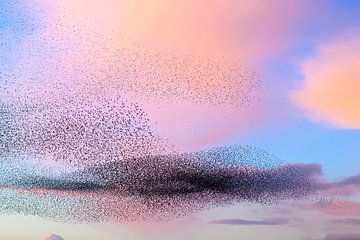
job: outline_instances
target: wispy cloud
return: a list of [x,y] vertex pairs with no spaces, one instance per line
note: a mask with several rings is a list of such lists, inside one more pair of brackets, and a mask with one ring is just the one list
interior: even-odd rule
[[344,219],[340,219],[330,221],[333,223],[339,224],[354,225],[360,225],[360,219],[358,218],[346,218]]
[[360,203],[355,201],[345,200],[340,199],[337,199],[333,200],[323,200],[313,203],[304,205],[304,209],[317,211],[332,215],[345,216],[359,216],[360,212]]
[[343,179],[332,182],[324,182],[321,187],[323,191],[323,194],[327,195],[338,196],[350,196],[356,194],[360,192],[360,174],[352,176],[350,176]]
[[351,176],[341,180],[328,184],[328,187],[339,191],[339,193],[343,192],[343,193],[345,192],[340,190],[347,190],[353,193],[360,192],[360,174],[352,176]]
[[250,220],[234,218],[232,219],[225,219],[215,220],[208,222],[211,224],[216,224],[235,225],[283,225],[289,222],[289,219],[285,218],[268,218],[260,220]]
[[359,240],[360,238],[360,234],[342,234],[330,233],[332,234],[327,234],[325,238],[323,239],[326,240]]

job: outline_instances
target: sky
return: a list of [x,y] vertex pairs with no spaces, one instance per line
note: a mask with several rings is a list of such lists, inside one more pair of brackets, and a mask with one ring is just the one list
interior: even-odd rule
[[26,239],[35,240],[199,239],[250,239],[347,240],[360,239],[360,57],[360,2],[355,0],[293,0],[289,1],[231,0],[102,0],[0,0],[0,196],[0,238],[11,240]]

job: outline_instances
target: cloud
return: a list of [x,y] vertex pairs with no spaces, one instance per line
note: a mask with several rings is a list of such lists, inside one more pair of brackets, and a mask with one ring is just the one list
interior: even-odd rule
[[[322,199],[316,202],[303,204],[302,208],[309,210],[319,211],[330,215],[347,216],[358,216],[360,213],[360,202],[354,200],[350,200],[349,196],[350,197],[360,193],[359,187],[360,185],[360,175],[355,175],[333,182],[329,182],[324,180],[320,180],[316,188],[317,195]],[[343,220],[334,220],[334,222],[342,223],[355,224],[360,223],[360,220],[352,218],[347,218]]]
[[360,183],[360,174],[352,176],[333,182],[324,183],[322,187],[324,191],[324,195],[325,194],[336,196],[348,196],[353,195],[360,192],[360,187],[359,189]]
[[360,225],[360,219],[356,218],[346,218],[344,219],[340,219],[330,221],[333,223],[339,224],[354,225]]
[[260,220],[248,220],[240,219],[234,218],[236,219],[224,219],[211,221],[208,223],[212,224],[216,224],[235,225],[283,225],[289,222],[289,219],[285,218],[271,218]]
[[360,234],[342,234],[330,233],[332,234],[327,234],[325,238],[323,239],[326,240],[359,240],[360,238]]
[[333,185],[337,187],[352,186],[359,186],[360,184],[360,174],[358,175],[352,176],[344,179],[340,181],[335,182]]
[[49,235],[49,236],[44,238],[44,240],[64,240],[61,236],[53,234]]
[[359,57],[360,51],[360,37],[354,37],[323,44],[319,49],[316,55],[305,62],[302,67],[302,71],[304,76],[304,84],[292,94],[292,98],[297,105],[305,110],[307,115],[312,119],[319,122],[325,122],[339,128],[360,128],[360,99],[359,95],[360,87],[360,61]]
[[313,203],[304,205],[303,208],[307,210],[313,210],[325,213],[330,215],[347,216],[359,216],[360,214],[360,203],[355,201],[345,200],[340,199],[337,199],[333,200],[323,200]]

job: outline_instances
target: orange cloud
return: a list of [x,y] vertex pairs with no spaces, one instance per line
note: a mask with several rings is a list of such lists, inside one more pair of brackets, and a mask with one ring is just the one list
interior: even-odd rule
[[294,92],[292,96],[297,105],[306,110],[309,117],[316,121],[325,122],[340,128],[360,128],[360,42],[360,38],[354,38],[352,39],[344,39],[322,46],[315,57],[305,62],[302,68],[305,80],[303,86]]

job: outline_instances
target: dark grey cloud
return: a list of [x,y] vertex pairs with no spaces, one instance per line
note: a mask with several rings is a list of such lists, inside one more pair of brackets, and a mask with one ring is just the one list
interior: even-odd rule
[[233,219],[225,219],[215,220],[208,222],[211,224],[216,224],[235,225],[283,225],[289,222],[289,219],[285,218],[270,218],[259,220],[248,220],[235,218]]
[[350,234],[330,233],[332,234],[327,234],[325,238],[323,239],[326,240],[360,240],[360,234]]

